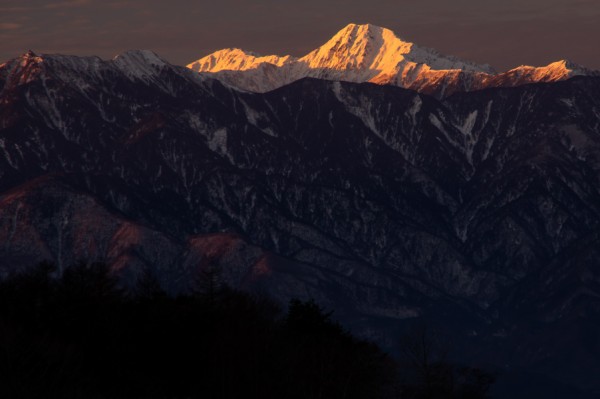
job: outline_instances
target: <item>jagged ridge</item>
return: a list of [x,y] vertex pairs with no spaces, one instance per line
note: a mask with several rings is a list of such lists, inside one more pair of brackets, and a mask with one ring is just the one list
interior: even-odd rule
[[469,91],[492,87],[506,87],[538,82],[558,81],[579,75],[597,75],[598,73],[563,60],[544,67],[523,66],[507,72],[497,74],[489,65],[480,65],[441,54],[434,50],[420,47],[397,37],[391,30],[369,24],[363,25],[349,24],[325,44],[301,58],[270,56],[263,57],[237,49],[224,49],[187,65],[190,69],[217,78],[230,85],[239,89],[257,92],[266,92],[305,77],[354,82],[371,82],[379,84],[389,84],[415,90],[442,98],[460,91]]

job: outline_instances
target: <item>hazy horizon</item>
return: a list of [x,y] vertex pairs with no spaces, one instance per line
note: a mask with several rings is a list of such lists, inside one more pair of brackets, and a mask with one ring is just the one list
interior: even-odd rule
[[525,6],[516,0],[507,0],[498,4],[485,4],[472,0],[460,0],[450,3],[443,0],[426,0],[418,2],[384,0],[367,2],[333,0],[325,3],[313,0],[282,2],[274,0],[259,0],[251,3],[238,0],[224,0],[218,3],[202,1],[172,0],[167,4],[158,0],[101,1],[97,0],[28,1],[4,0],[0,6],[0,63],[16,57],[30,49],[37,53],[55,53],[79,55],[94,55],[107,59],[129,49],[150,49],[174,64],[184,65],[222,48],[237,47],[262,54],[302,56],[322,44],[349,23],[369,23],[391,29],[402,39],[474,62],[491,65],[500,71],[523,65],[544,65],[564,58],[591,68],[600,69],[600,56],[589,38],[600,37],[600,4],[591,0],[530,0]]

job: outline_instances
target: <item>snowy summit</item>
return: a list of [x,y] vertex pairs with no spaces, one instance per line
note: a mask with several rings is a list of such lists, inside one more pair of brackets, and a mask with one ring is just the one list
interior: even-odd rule
[[348,24],[323,45],[300,58],[273,55],[263,56],[237,49],[223,49],[189,64],[188,68],[220,80],[227,84],[246,91],[263,92],[269,91],[305,77],[342,81],[389,84],[443,97],[458,91],[468,91],[494,86],[511,86],[533,82],[562,80],[577,75],[588,75],[597,73],[562,60],[545,67],[520,67],[498,75],[489,65],[481,65],[441,54],[435,50],[419,46],[401,39],[391,30],[369,24],[362,25]]

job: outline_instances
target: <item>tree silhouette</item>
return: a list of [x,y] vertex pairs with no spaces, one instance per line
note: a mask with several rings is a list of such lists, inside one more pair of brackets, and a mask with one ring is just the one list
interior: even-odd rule
[[225,287],[222,278],[222,272],[221,267],[216,260],[208,257],[205,257],[198,268],[198,272],[195,279],[192,290],[197,295],[199,295],[207,299],[211,303],[215,302],[218,295],[221,294]]
[[153,299],[160,298],[166,296],[166,293],[163,289],[157,276],[156,277],[156,272],[152,271],[150,267],[145,267],[141,272],[137,279],[134,291],[136,297],[146,299]]
[[[135,296],[119,289],[115,275],[105,265],[81,262],[58,276],[53,265],[45,264],[0,282],[0,397],[13,398],[208,398],[234,398],[249,397],[299,399],[388,399],[399,393],[401,398],[438,398],[442,392],[447,398],[484,399],[491,382],[488,374],[476,369],[460,368],[447,364],[427,334],[416,335],[419,339],[406,347],[411,367],[397,368],[392,359],[373,344],[356,338],[335,321],[332,314],[313,301],[292,300],[283,316],[276,304],[263,296],[255,296],[221,286],[215,268],[205,273],[202,294],[171,296],[158,291],[159,284],[151,273],[142,274]],[[397,370],[401,375],[402,390],[394,390]],[[449,379],[440,367],[441,363],[451,371]]]

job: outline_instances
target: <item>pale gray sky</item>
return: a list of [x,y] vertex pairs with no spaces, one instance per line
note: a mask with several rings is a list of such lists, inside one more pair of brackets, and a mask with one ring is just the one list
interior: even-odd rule
[[0,0],[0,63],[30,49],[42,53],[56,53],[99,56],[109,58],[127,49],[151,49],[173,63],[183,65],[220,48],[239,47],[261,53],[303,55],[323,43],[348,23],[370,23],[392,29],[402,38],[437,50],[481,63],[488,63],[501,70],[524,64],[540,65],[564,58],[600,70],[600,53],[597,48],[600,37],[600,0],[335,0],[217,0],[213,1],[163,0]]

